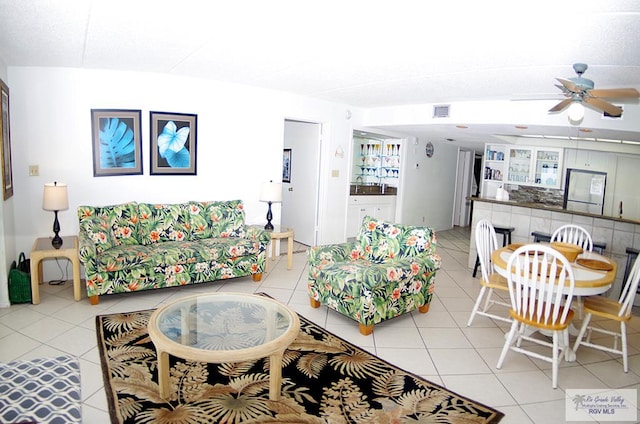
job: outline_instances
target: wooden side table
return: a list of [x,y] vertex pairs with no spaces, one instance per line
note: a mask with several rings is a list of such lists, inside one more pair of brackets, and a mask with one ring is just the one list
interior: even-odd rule
[[283,227],[279,225],[275,225],[273,230],[267,230],[271,236],[271,260],[275,262],[275,257],[276,249],[275,240],[287,238],[287,269],[290,270],[292,269],[293,257],[293,252],[294,230],[287,227]]
[[47,237],[43,238],[37,238],[30,253],[31,288],[32,294],[32,304],[40,304],[39,285],[43,283],[43,269],[42,260],[48,258],[66,258],[70,260],[73,266],[74,299],[78,302],[81,298],[80,264],[78,252],[78,236],[66,236],[61,238],[63,239],[63,244],[60,249],[55,249],[51,243],[51,238]]

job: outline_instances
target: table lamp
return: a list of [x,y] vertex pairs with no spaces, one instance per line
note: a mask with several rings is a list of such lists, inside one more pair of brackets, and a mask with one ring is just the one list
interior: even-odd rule
[[68,201],[67,184],[59,184],[56,182],[51,183],[46,183],[44,188],[43,201],[43,209],[49,211],[54,211],[55,219],[54,217],[53,230],[55,234],[52,240],[52,245],[55,249],[59,249],[63,243],[63,239],[59,236],[60,226],[58,219],[58,211],[68,209]]
[[273,217],[271,207],[272,203],[282,202],[282,184],[271,181],[267,183],[262,183],[261,187],[259,200],[268,203],[268,211],[266,216],[267,220],[267,223],[264,228],[267,230],[273,230],[274,226],[270,223]]

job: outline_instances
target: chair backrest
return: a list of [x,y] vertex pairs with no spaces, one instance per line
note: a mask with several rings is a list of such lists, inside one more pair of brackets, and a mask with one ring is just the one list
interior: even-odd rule
[[494,272],[491,263],[491,253],[497,249],[497,238],[495,230],[492,224],[487,219],[482,219],[477,224],[475,230],[475,242],[481,270],[483,281],[489,281],[489,275]]
[[624,287],[619,300],[621,306],[618,315],[620,317],[630,315],[640,280],[640,256],[638,256],[635,261]]
[[551,325],[565,320],[569,311],[575,285],[575,278],[571,265],[561,253],[547,246],[535,243],[520,247],[509,257],[507,269],[511,270],[508,274],[507,278],[512,309],[520,316],[534,323],[540,323]]
[[593,251],[593,242],[590,233],[583,227],[573,224],[568,224],[562,226],[555,230],[551,237],[551,242],[555,241],[573,244],[577,245],[587,251]]

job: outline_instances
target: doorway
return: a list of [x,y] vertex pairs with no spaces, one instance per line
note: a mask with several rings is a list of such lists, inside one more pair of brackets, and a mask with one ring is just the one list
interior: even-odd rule
[[456,184],[454,204],[454,209],[453,226],[465,227],[470,225],[471,209],[471,201],[467,198],[472,195],[474,178],[474,152],[461,149],[458,153],[458,160]]
[[288,181],[283,181],[281,222],[283,226],[294,229],[295,234],[294,238],[296,242],[309,246],[315,245],[317,241],[317,231],[319,195],[319,172],[322,128],[321,124],[287,119],[284,124],[284,149],[290,149],[289,176]]

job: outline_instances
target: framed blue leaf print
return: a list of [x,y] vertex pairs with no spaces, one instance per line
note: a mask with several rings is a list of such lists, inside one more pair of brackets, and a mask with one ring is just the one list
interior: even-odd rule
[[126,175],[139,175],[143,173],[142,163],[141,110],[99,109],[91,109],[93,150],[93,163],[94,177]]
[[197,138],[197,115],[193,114],[156,112],[150,112],[151,133],[150,160],[150,175],[196,175],[197,169],[197,154],[196,150]]

